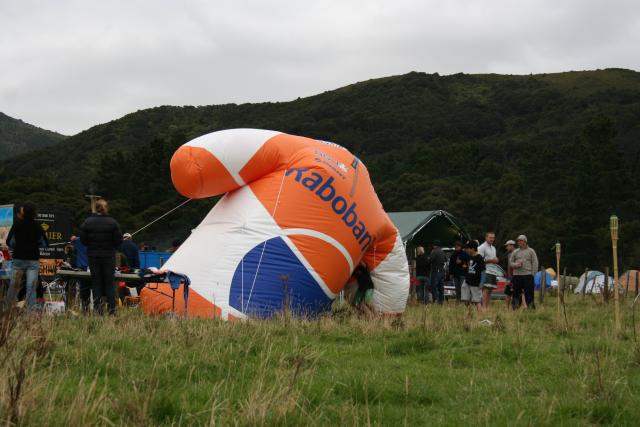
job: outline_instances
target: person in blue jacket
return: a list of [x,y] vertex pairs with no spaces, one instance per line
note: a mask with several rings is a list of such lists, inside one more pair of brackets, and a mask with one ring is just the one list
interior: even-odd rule
[[137,245],[133,242],[131,233],[124,233],[122,242],[118,250],[126,256],[127,262],[127,266],[133,269],[140,269],[140,262],[139,251]]
[[[82,242],[80,238],[74,235],[70,238],[73,246],[75,255],[73,261],[72,267],[82,271],[87,271],[89,263],[88,258],[87,247]],[[81,279],[79,282],[79,293],[82,312],[89,312],[91,293],[91,280]]]

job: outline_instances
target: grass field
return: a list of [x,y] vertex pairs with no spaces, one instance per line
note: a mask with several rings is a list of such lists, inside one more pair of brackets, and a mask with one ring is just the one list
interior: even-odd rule
[[508,312],[500,302],[494,302],[489,325],[464,320],[463,307],[454,305],[410,307],[401,323],[393,324],[355,318],[345,307],[336,307],[333,313],[318,321],[293,320],[283,316],[269,321],[226,322],[145,317],[135,310],[124,310],[115,318],[61,316],[3,319],[0,330],[0,407],[2,423],[21,425],[510,425],[637,425],[640,421],[640,346],[633,331],[631,300],[624,301],[624,332],[618,339],[612,335],[612,305],[604,305],[599,298],[571,296],[567,304],[567,324],[556,325],[555,300],[549,300],[535,311]]

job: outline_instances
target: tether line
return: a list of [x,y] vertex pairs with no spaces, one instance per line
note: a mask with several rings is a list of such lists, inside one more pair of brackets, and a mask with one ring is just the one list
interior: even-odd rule
[[133,236],[140,232],[141,231],[147,228],[156,222],[165,217],[176,210],[183,206],[192,200],[191,198],[186,200],[179,205],[162,215],[144,226],[138,230],[130,234]]
[[[259,260],[255,275],[254,276],[253,281],[248,298],[246,306],[248,308],[250,301],[259,271],[267,243],[267,241],[263,242],[263,246]],[[275,216],[279,202],[284,182],[286,176],[287,170],[286,168],[283,175],[278,193],[272,215],[275,222]]]
[[[129,234],[131,234],[132,237],[141,231],[147,228],[156,222],[183,206],[189,202],[194,199],[187,199],[182,203],[149,223],[144,226],[138,230]],[[64,242],[49,244],[48,247],[55,246],[70,244],[73,243],[70,241],[68,242]]]

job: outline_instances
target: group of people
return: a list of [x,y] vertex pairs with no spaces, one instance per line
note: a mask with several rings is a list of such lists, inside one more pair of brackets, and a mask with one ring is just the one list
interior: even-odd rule
[[500,269],[492,268],[492,264],[501,266],[508,281],[505,290],[507,304],[516,309],[523,305],[529,308],[535,308],[534,299],[534,276],[538,269],[538,259],[534,250],[528,246],[528,238],[524,235],[517,236],[516,241],[508,240],[504,245],[504,253],[499,257],[495,245],[495,232],[487,232],[483,244],[471,239],[463,245],[460,241],[455,242],[453,251],[448,259],[438,240],[434,241],[429,255],[422,246],[417,248],[413,266],[416,282],[415,292],[418,302],[425,304],[432,302],[442,304],[444,300],[444,283],[447,278],[453,282],[457,301],[466,303],[470,307],[474,305],[482,312],[488,310],[493,290],[497,288],[497,273]]
[[[68,253],[70,263],[78,269],[90,271],[91,281],[80,280],[80,298],[83,309],[87,312],[93,294],[93,312],[115,314],[116,306],[115,283],[116,250],[124,254],[131,268],[139,268],[140,264],[138,249],[129,233],[122,234],[120,226],[116,220],[109,215],[109,208],[106,199],[96,200],[95,211],[79,227],[78,237],[73,235]],[[26,277],[26,307],[29,312],[37,307],[36,295],[38,283],[40,248],[49,246],[46,235],[36,219],[36,206],[28,201],[18,208],[16,219],[7,236],[6,242],[8,247],[12,249],[13,255],[11,278],[2,306],[4,310],[11,308],[15,301],[24,277]]]

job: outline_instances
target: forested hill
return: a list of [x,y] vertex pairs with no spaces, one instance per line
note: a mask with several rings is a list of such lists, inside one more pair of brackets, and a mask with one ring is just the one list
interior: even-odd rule
[[12,118],[1,112],[0,113],[0,160],[4,160],[14,156],[45,147],[53,144],[62,140],[65,136],[51,131],[45,130],[29,124],[25,123],[21,120]]
[[[496,229],[500,242],[524,232],[545,263],[552,262],[551,246],[558,239],[563,245],[563,256],[575,273],[587,266],[600,269],[609,262],[608,217],[615,211],[621,220],[622,267],[640,264],[640,83],[640,73],[619,69],[521,76],[503,75],[448,75],[416,73],[372,80],[291,102],[195,107],[161,107],[139,111],[68,138],[53,146],[0,164],[0,204],[29,198],[40,204],[68,205],[83,217],[85,206],[83,196],[90,188],[111,200],[113,213],[128,230],[134,230],[184,200],[176,194],[170,182],[168,162],[175,148],[189,139],[211,131],[240,127],[265,128],[332,141],[349,148],[365,162],[386,210],[413,210],[446,209],[460,218],[477,237],[486,229]],[[174,236],[184,237],[214,202],[209,200],[194,202],[140,234],[140,239],[165,241]]]

